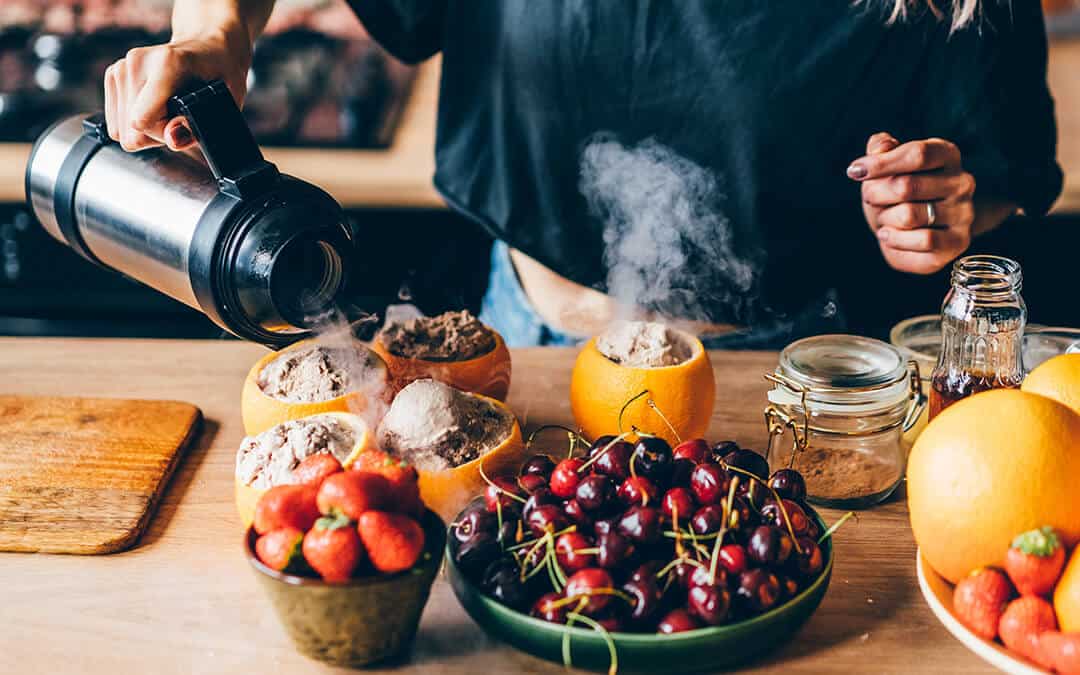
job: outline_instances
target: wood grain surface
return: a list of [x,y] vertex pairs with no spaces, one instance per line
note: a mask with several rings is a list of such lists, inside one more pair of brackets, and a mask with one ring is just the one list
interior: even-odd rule
[[183,402],[9,395],[0,397],[0,551],[90,554],[111,553],[131,546],[143,531],[186,445],[197,431],[202,413],[195,406]]
[[[263,349],[234,342],[6,339],[0,342],[0,392],[179,399],[195,402],[205,414],[205,430],[186,456],[140,544],[129,551],[109,556],[0,554],[0,574],[6,582],[0,609],[0,672],[127,673],[337,673],[294,652],[242,555],[240,526],[233,505],[233,458],[243,432],[237,403],[244,375]],[[754,673],[988,673],[993,671],[941,628],[921,598],[915,575],[915,548],[902,495],[846,524],[836,536],[836,564],[830,589],[819,610],[789,644],[745,670]],[[448,584],[441,577],[435,583],[410,660],[374,672],[432,675],[562,673],[561,666],[536,659],[488,639],[460,608]],[[760,375],[776,365],[775,353],[712,353],[718,387],[711,439],[732,438],[751,447],[762,447],[766,437],[761,415],[767,386]],[[567,391],[574,352],[565,348],[514,351],[514,376],[509,403],[527,425],[571,422]],[[824,510],[823,514],[831,523],[840,513]]]

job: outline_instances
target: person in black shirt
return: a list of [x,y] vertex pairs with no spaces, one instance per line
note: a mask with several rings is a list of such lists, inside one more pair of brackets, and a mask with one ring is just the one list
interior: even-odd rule
[[[966,250],[972,240],[1019,211],[1035,217],[1046,213],[1061,189],[1052,101],[1046,85],[1047,46],[1040,4],[1034,0],[818,0],[354,0],[350,4],[375,40],[402,61],[417,62],[442,53],[435,184],[451,206],[478,222],[498,239],[484,316],[515,345],[566,342],[594,333],[615,317],[638,311],[691,321],[710,346],[778,346],[799,335],[844,330],[846,322],[836,289],[857,284],[867,255],[905,273],[938,272]],[[241,100],[252,44],[272,9],[273,2],[177,2],[171,43],[134,51],[107,71],[106,96],[110,132],[129,150],[163,143],[180,150],[192,142],[181,121],[166,119],[165,100],[187,77],[222,77]]]

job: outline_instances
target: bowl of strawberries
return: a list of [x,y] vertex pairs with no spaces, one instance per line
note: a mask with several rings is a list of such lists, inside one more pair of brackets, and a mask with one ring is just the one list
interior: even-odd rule
[[411,646],[445,547],[445,523],[421,501],[415,469],[378,451],[368,451],[347,470],[330,454],[310,455],[294,471],[294,483],[270,488],[257,502],[253,523],[244,537],[245,552],[256,576],[298,651],[309,657],[335,665],[359,667],[398,656]]

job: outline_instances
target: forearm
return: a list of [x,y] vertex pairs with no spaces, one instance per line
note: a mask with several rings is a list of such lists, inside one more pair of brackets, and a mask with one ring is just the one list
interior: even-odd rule
[[990,198],[984,199],[975,198],[975,216],[971,228],[973,238],[995,229],[1009,217],[1016,213],[1018,205],[1003,200]]
[[244,40],[249,50],[265,26],[275,5],[274,0],[183,0],[175,3],[172,17],[173,41],[197,38],[211,34],[219,34],[230,40]]

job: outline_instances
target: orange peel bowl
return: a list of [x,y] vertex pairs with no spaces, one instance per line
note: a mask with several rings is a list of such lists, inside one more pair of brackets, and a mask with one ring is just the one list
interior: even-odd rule
[[[316,414],[335,412],[363,412],[367,407],[368,397],[364,392],[354,391],[328,400],[313,402],[290,402],[267,395],[259,385],[258,378],[263,369],[280,356],[291,351],[308,348],[319,343],[314,339],[298,342],[281,351],[269,353],[254,364],[246,377],[241,394],[241,413],[246,435],[255,435],[284,422]],[[357,345],[371,355],[376,368],[385,371],[384,381],[390,385],[389,371],[385,362],[377,352],[364,345]],[[392,396],[393,390],[387,385],[386,397]]]
[[421,497],[425,504],[447,522],[452,521],[469,501],[484,491],[487,485],[481,474],[481,465],[484,473],[489,478],[516,472],[525,457],[525,446],[518,422],[504,403],[491,397],[478,394],[472,394],[511,414],[513,421],[512,429],[505,439],[495,448],[476,459],[448,470],[435,472],[419,471],[419,485]]
[[[649,368],[635,368],[614,363],[597,349],[594,338],[587,342],[577,357],[571,376],[570,395],[571,408],[576,424],[589,439],[619,432],[619,413],[626,405],[621,427],[623,431],[629,431],[634,427],[661,437],[674,446],[681,440],[705,436],[715,401],[714,372],[707,352],[698,338],[684,332],[676,331],[692,348],[691,357],[678,365]],[[664,416],[659,415],[649,404],[650,399]],[[631,401],[635,396],[647,391],[646,395]],[[672,432],[664,418],[671,424],[677,434]]]
[[[355,444],[349,455],[342,464],[345,469],[349,468],[360,454],[368,451],[377,449],[374,433],[369,430],[366,423],[359,416],[349,413],[316,413],[320,415],[329,414],[345,421],[359,430],[359,435]],[[255,507],[258,501],[269,488],[256,488],[241,482],[238,478],[234,478],[235,503],[245,529],[251,526],[254,517]]]
[[428,378],[450,385],[462,391],[479,394],[500,401],[505,401],[509,391],[511,376],[511,356],[500,334],[492,329],[496,344],[492,350],[475,358],[457,361],[436,361],[398,356],[389,351],[377,335],[371,344],[372,350],[376,352],[388,366],[396,391],[416,380]]

